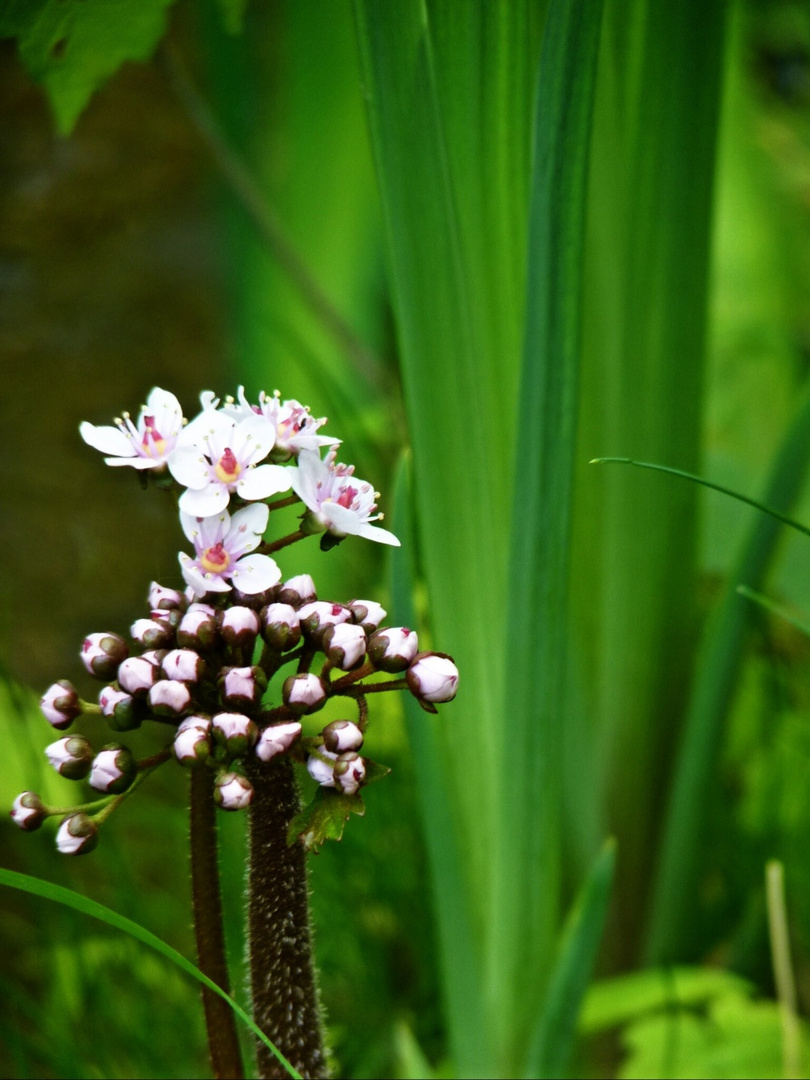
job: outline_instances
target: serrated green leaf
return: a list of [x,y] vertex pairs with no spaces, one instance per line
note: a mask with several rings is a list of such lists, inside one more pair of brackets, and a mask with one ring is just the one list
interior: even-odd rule
[[345,825],[353,813],[362,817],[365,813],[365,806],[360,795],[348,796],[329,788],[319,787],[310,803],[299,812],[291,821],[288,830],[288,845],[300,840],[307,852],[317,853],[318,849],[328,840],[340,841],[342,837]]
[[21,58],[34,81],[45,87],[61,135],[69,134],[93,93],[127,60],[145,61],[150,58],[166,29],[168,8],[175,0],[46,0],[28,5],[11,3],[0,11],[0,31],[6,36],[17,36]]

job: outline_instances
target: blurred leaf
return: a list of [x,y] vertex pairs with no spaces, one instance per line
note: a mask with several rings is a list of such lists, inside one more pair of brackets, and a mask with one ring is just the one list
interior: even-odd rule
[[248,4],[248,0],[217,0],[221,15],[223,24],[227,32],[231,34],[239,34],[243,31],[245,12]]
[[289,1075],[301,1080],[300,1076],[289,1064],[249,1016],[234,1000],[180,953],[145,928],[89,898],[51,882],[0,867],[0,884],[37,896],[48,899],[96,919],[126,933],[157,952],[226,1001],[236,1014],[279,1060]]
[[418,1042],[410,1026],[404,1022],[400,1022],[395,1029],[395,1038],[397,1061],[397,1080],[432,1080],[434,1073]]
[[525,1077],[566,1077],[584,994],[592,973],[604,929],[615,868],[615,841],[608,840],[598,858],[567,921],[563,934],[556,964],[552,972],[546,1002],[531,1044]]
[[291,821],[288,830],[288,843],[292,844],[300,839],[306,851],[315,853],[328,840],[341,841],[345,825],[353,813],[362,817],[365,813],[365,806],[360,795],[349,796],[335,790],[319,786],[309,804],[302,809]]
[[32,78],[46,88],[60,134],[68,135],[94,92],[127,60],[145,61],[150,58],[166,29],[168,8],[175,0],[36,0],[30,3],[8,0],[0,9],[0,35],[18,37],[20,55]]

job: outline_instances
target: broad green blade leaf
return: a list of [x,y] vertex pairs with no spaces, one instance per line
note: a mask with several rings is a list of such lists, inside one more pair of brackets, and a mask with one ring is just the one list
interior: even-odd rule
[[550,4],[540,64],[531,201],[526,332],[520,394],[516,466],[520,474],[513,503],[506,641],[509,677],[502,709],[510,724],[499,745],[500,773],[495,920],[490,961],[498,995],[501,1048],[510,1055],[505,1069],[523,1067],[529,1023],[537,1013],[550,970],[557,928],[561,860],[560,779],[569,631],[567,606],[578,386],[586,186],[593,98],[602,4],[561,1]]
[[182,970],[225,1000],[236,1014],[279,1060],[291,1077],[301,1080],[300,1075],[276,1048],[241,1007],[225,992],[180,953],[140,925],[91,899],[57,884],[0,867],[0,884],[12,888],[53,901],[96,919],[126,933],[159,953]]
[[810,624],[796,618],[782,605],[776,603],[769,598],[744,585],[738,585],[737,590],[738,594],[750,600],[786,621],[805,634],[810,635]]
[[[655,884],[646,953],[651,964],[690,957],[690,925],[694,915],[709,791],[715,776],[724,727],[742,657],[748,601],[736,591],[740,582],[752,589],[758,588],[770,563],[780,531],[780,522],[771,515],[756,518],[721,602],[706,627],[700,652],[667,812],[660,865]],[[762,502],[781,515],[789,510],[801,489],[810,459],[810,390],[806,392],[774,464]]]
[[615,865],[615,841],[609,840],[604,846],[578,899],[568,918],[561,942],[558,958],[551,977],[547,999],[537,1028],[532,1039],[525,1077],[565,1077],[573,1047],[576,1029],[584,995],[594,967],[606,920]]
[[145,61],[150,58],[166,29],[168,9],[175,0],[46,0],[25,5],[7,2],[0,7],[0,28],[5,33],[13,32],[18,38],[20,55],[33,79],[45,87],[61,134],[68,135],[93,94],[127,60]]

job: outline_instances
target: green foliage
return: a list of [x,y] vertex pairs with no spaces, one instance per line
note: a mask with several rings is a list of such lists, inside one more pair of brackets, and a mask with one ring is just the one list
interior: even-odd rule
[[[68,136],[95,91],[128,60],[145,61],[151,57],[166,29],[168,10],[174,0],[32,0],[6,0],[0,9],[0,37],[16,36],[21,58],[34,81],[45,87],[60,133]],[[236,12],[236,5],[230,4],[230,11]]]

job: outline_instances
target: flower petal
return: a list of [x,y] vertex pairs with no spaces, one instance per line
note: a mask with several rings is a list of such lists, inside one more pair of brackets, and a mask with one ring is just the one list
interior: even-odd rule
[[236,485],[237,493],[246,501],[261,499],[289,490],[291,485],[290,470],[284,466],[268,464],[247,469]]
[[131,457],[136,455],[136,451],[129,437],[122,432],[119,428],[111,426],[97,426],[85,421],[80,424],[80,435],[87,444],[105,454],[123,457]]
[[178,482],[187,488],[202,489],[209,483],[209,466],[199,448],[191,445],[178,445],[171,455],[168,463],[171,473]]
[[186,490],[180,498],[178,503],[180,510],[198,517],[204,518],[216,515],[223,511],[228,506],[230,495],[226,485],[218,482],[209,483],[206,487],[198,490],[190,489]]
[[232,575],[233,584],[242,592],[249,594],[253,594],[265,591],[278,583],[281,578],[281,570],[273,559],[266,555],[252,554],[239,559],[234,568]]
[[358,535],[364,538],[389,545],[398,547],[402,544],[395,535],[386,529],[365,523],[361,527]]
[[269,507],[265,504],[255,503],[240,510],[231,517],[229,531],[225,538],[225,548],[231,554],[237,556],[243,552],[254,550],[258,545],[267,526],[269,515]]

